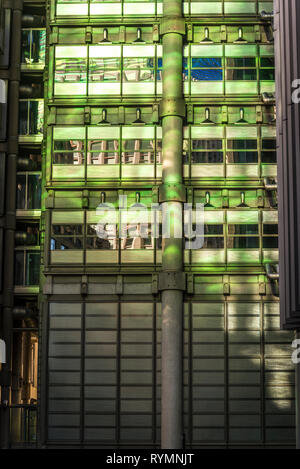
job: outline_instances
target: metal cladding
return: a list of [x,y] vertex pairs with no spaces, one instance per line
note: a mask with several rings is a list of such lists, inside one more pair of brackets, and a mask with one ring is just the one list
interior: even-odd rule
[[[295,444],[295,409],[294,366],[291,361],[293,333],[279,328],[276,127],[272,1],[201,0],[197,1],[81,0],[48,0],[46,10],[30,2],[23,9],[18,151],[17,159],[16,224],[14,235],[15,273],[12,312],[14,335],[13,375],[20,381],[17,369],[27,342],[20,337],[20,321],[26,331],[35,330],[38,317],[40,361],[38,399],[39,424],[30,428],[30,444],[42,448],[194,448],[293,448]],[[20,443],[20,415],[11,410],[11,444]],[[24,390],[14,385],[13,400],[29,396],[29,382]],[[163,224],[169,219],[169,233],[163,237]],[[198,232],[198,209],[203,231]],[[38,304],[29,304],[28,299],[38,299]],[[28,422],[29,413],[20,405]]]
[[283,1],[277,0],[274,5],[275,11],[275,54],[277,70],[276,77],[277,125],[278,183],[279,231],[279,274],[281,324],[283,328],[292,329],[300,329],[300,240],[299,236],[300,222],[299,178],[300,172],[298,151],[300,143],[299,122],[300,115],[299,104],[299,80],[300,74],[299,55],[300,35],[298,26],[300,17],[300,6],[298,2],[293,0],[287,3]]

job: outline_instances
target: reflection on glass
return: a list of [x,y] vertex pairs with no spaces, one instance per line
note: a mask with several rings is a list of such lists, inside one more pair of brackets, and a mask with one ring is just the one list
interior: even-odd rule
[[98,249],[107,250],[114,249],[114,250],[118,248],[118,240],[116,236],[116,232],[115,225],[111,225],[107,224],[103,225],[99,224],[95,225],[96,224],[90,224],[87,228],[86,249]]
[[84,58],[65,58],[63,59],[56,59],[55,74],[55,82],[62,82],[79,83],[86,82],[87,60]]
[[257,224],[229,224],[228,227],[228,234],[243,235],[254,235],[259,233],[259,229]]
[[193,164],[202,163],[222,163],[223,161],[223,152],[216,152],[210,151],[212,152],[191,152],[191,161]]
[[120,58],[91,58],[89,61],[89,80],[93,82],[120,82]]
[[21,210],[26,208],[26,176],[24,175],[17,175],[16,194],[16,201],[17,209],[21,209]]
[[257,237],[229,237],[227,241],[228,248],[239,249],[255,249],[259,248],[259,238]]
[[131,139],[129,140],[124,140],[123,143],[122,159],[122,163],[131,164],[154,164],[154,147],[155,143],[154,140]]
[[20,286],[34,286],[39,285],[40,271],[40,253],[36,251],[15,251],[15,285]]
[[55,140],[54,143],[54,149],[53,162],[54,164],[67,165],[67,164],[74,165],[82,165],[84,162],[84,141],[80,140]]
[[191,81],[195,82],[198,81],[223,81],[222,59],[220,58],[204,58],[192,58],[191,67]]
[[30,209],[37,209],[41,208],[41,175],[39,174],[29,174],[28,177],[28,185],[27,204],[27,208]]
[[74,224],[70,223],[70,224],[52,224],[51,241],[51,250],[79,249],[82,249],[82,225],[78,224]]
[[19,135],[35,135],[43,133],[44,107],[43,100],[23,100],[19,102]]
[[227,152],[227,162],[230,163],[235,163],[239,164],[246,163],[257,163],[258,161],[258,152],[251,152],[253,151],[243,152],[237,151],[235,152]]
[[24,210],[29,210],[40,209],[41,205],[41,174],[32,174],[28,173],[26,174],[21,174],[17,175],[16,196],[16,201],[17,209]]
[[151,225],[147,223],[143,223],[139,224],[130,224],[126,226],[127,232],[124,228],[124,233],[121,233],[121,249],[125,250],[130,249],[154,249],[154,244],[153,239],[151,236]]
[[95,140],[89,140],[88,145],[87,164],[99,165],[100,164],[115,164],[119,163],[119,140],[114,140],[99,139]]
[[153,58],[142,58],[124,58],[123,61],[124,68],[123,77],[125,82],[150,82],[154,81],[154,62]]
[[40,271],[40,253],[38,252],[34,252],[26,251],[26,271],[25,284],[26,286],[33,285],[39,285]]
[[45,62],[46,30],[31,30],[23,29],[22,32],[21,62],[21,63],[29,65],[30,64],[44,64]]

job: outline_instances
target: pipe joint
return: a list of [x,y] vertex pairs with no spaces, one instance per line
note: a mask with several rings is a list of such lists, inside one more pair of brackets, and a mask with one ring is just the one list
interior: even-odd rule
[[279,268],[278,264],[272,264],[268,263],[265,265],[266,273],[266,274],[269,280],[279,280]]
[[173,16],[164,16],[161,21],[160,30],[160,34],[163,35],[169,33],[175,33],[179,34],[183,36],[185,35],[185,21],[183,17]]
[[166,183],[159,186],[159,201],[160,203],[167,202],[182,202],[182,203],[186,202],[186,192],[185,187],[183,184],[179,183]]
[[159,275],[158,287],[159,291],[170,290],[174,290],[185,291],[186,287],[186,277],[184,272],[161,272]]
[[168,116],[176,116],[184,118],[186,114],[185,101],[183,98],[164,98],[160,101],[159,106],[159,117],[162,118]]

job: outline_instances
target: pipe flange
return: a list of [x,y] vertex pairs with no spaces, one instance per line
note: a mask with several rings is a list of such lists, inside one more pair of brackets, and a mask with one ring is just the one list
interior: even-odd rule
[[169,202],[182,202],[182,203],[186,202],[186,192],[185,187],[183,184],[179,183],[166,183],[159,186],[159,201],[160,203]]
[[176,16],[166,16],[162,18],[160,26],[160,35],[163,35],[169,33],[176,33],[181,35],[185,35],[185,22],[184,18]]
[[186,114],[185,100],[182,98],[163,98],[159,103],[159,116],[160,118],[168,116],[176,116],[184,118]]
[[186,287],[186,282],[185,273],[183,272],[161,272],[160,274],[159,272],[158,287],[159,291],[172,290],[176,290],[185,291]]

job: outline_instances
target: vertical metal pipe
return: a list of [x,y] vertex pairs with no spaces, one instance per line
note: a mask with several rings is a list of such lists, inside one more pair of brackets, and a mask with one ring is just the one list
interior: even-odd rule
[[[294,366],[296,366],[296,384],[295,388],[296,396],[296,449],[300,449],[300,363],[298,363]],[[300,331],[298,330],[295,335],[296,335],[296,339],[300,340]]]
[[12,337],[13,323],[12,314],[14,298],[14,241],[15,237],[16,181],[18,142],[18,120],[19,98],[21,39],[22,11],[22,0],[15,0],[12,4],[11,50],[9,76],[8,105],[8,146],[5,202],[6,200],[6,226],[4,238],[4,259],[5,273],[3,285],[3,313],[2,318],[3,338],[6,344],[6,362],[2,368],[2,372],[4,379],[1,398],[2,403],[1,412],[1,448],[9,448],[10,444],[10,411],[7,405],[10,401],[11,395],[11,376],[12,354]]
[[[182,181],[182,157],[183,117],[178,110],[183,101],[182,64],[183,56],[182,21],[182,0],[163,0],[163,21],[162,25],[163,43],[163,97],[162,101],[165,105],[165,111],[162,115],[162,156],[163,162],[162,187],[163,217],[166,213],[171,214],[170,238],[163,239],[162,264],[162,275],[171,273],[180,274],[183,269],[183,261],[182,238],[176,237],[176,231],[180,233],[182,226],[182,201],[178,195],[181,191]],[[183,304],[183,291],[175,283],[171,289],[165,280],[162,290],[162,385],[161,408],[161,447],[165,449],[178,449],[182,447],[182,437],[183,433],[182,424],[182,380]]]

